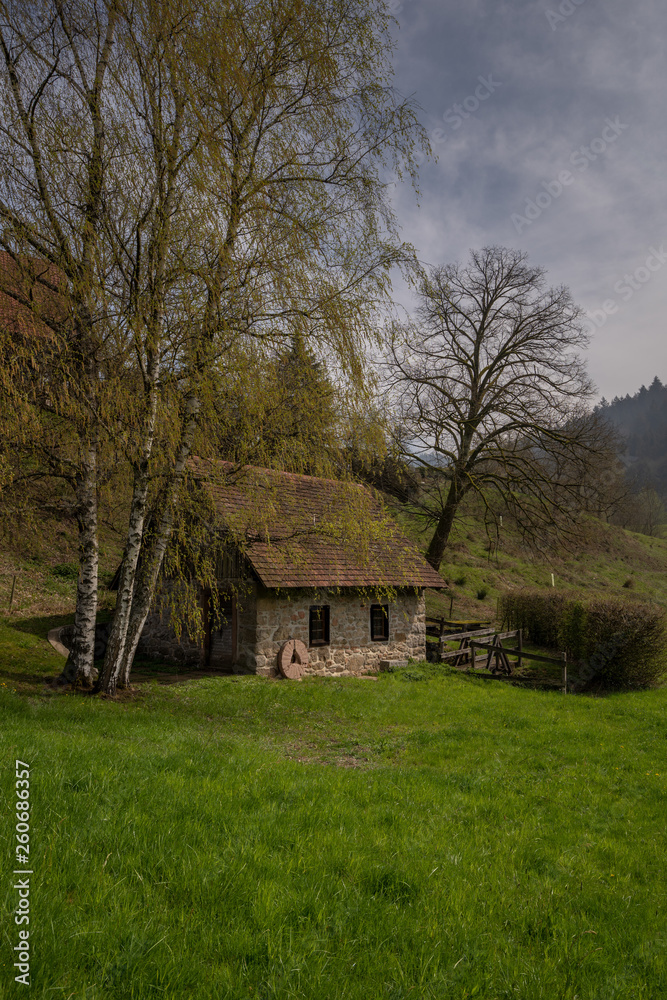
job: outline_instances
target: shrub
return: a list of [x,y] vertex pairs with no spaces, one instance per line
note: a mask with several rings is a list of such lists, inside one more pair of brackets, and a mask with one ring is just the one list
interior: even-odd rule
[[665,635],[665,614],[663,609],[653,604],[600,598],[587,601],[588,634],[585,649],[584,668],[581,672],[582,687],[623,688],[646,687],[656,683],[664,673]]
[[579,662],[586,658],[587,648],[587,639],[589,624],[588,609],[582,600],[574,600],[570,602],[565,602],[560,613],[560,620],[558,626],[558,644],[560,648],[566,651],[569,659]]
[[511,629],[523,629],[535,644],[556,649],[559,644],[559,627],[565,601],[565,595],[552,589],[547,591],[520,590],[507,592],[500,599],[500,620]]
[[488,593],[488,591],[486,587],[481,587],[481,588],[477,590],[477,595],[476,595],[478,600],[484,600]]
[[666,643],[664,610],[655,604],[602,597],[585,597],[553,591],[513,591],[503,595],[500,602],[501,619],[509,629],[522,628],[533,643],[563,650],[567,653],[574,687],[578,689],[627,689],[654,685],[664,674]]
[[461,587],[465,586],[466,582],[467,579],[465,575],[461,575],[454,579],[454,584]]
[[76,580],[78,577],[78,566],[73,563],[64,563],[62,564],[57,564],[51,568],[51,575],[64,579],[71,580]]

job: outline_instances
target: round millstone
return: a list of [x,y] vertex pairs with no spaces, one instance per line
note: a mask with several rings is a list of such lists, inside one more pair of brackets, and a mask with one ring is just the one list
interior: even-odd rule
[[306,646],[301,640],[295,639],[289,639],[282,646],[278,654],[278,667],[282,676],[288,679],[299,679],[302,675],[308,663],[308,651]]

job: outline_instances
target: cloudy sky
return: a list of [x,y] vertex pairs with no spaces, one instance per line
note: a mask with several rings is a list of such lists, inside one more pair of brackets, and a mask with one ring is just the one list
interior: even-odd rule
[[[464,258],[470,248],[499,243],[528,251],[531,262],[546,267],[550,284],[566,284],[586,313],[591,332],[590,371],[605,397],[633,392],[657,375],[667,383],[667,5],[664,0],[451,0],[391,0],[398,25],[394,63],[398,90],[417,101],[438,162],[425,161],[421,170],[419,207],[407,185],[395,188],[395,204],[405,238],[413,243],[421,260],[431,265]],[[409,306],[409,292],[397,287],[398,299]]]

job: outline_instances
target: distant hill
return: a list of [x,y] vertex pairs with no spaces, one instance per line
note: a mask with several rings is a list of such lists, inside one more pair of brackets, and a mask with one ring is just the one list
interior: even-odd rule
[[622,457],[632,478],[640,485],[653,486],[663,499],[667,499],[667,388],[657,376],[649,387],[642,386],[634,396],[615,397],[610,403],[603,399],[596,410],[616,427],[625,442],[625,452]]

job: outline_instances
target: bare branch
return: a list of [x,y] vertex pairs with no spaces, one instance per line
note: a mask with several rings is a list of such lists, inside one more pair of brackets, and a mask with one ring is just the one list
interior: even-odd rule
[[[544,270],[528,265],[526,254],[500,247],[489,247],[471,253],[469,264],[435,268],[423,282],[417,323],[395,328],[386,365],[386,388],[401,425],[405,455],[429,472],[421,507],[423,514],[437,525],[427,556],[436,568],[440,564],[458,507],[469,491],[477,492],[488,507],[490,494],[495,494],[504,510],[510,507],[531,533],[548,523],[579,499],[588,464],[601,451],[603,435],[591,433],[591,420],[582,416],[582,406],[594,390],[579,352],[588,342],[567,288],[545,288]],[[554,465],[559,467],[558,491],[554,489]]]

